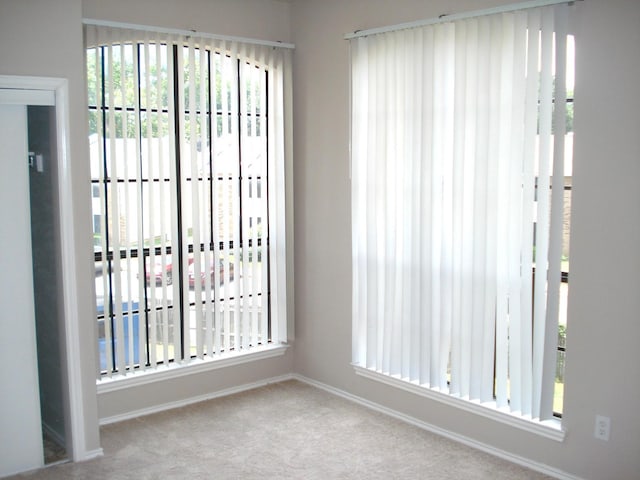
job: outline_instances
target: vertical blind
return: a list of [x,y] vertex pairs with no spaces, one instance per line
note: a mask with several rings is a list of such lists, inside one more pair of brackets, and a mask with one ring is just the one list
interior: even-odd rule
[[286,341],[284,184],[285,146],[285,100],[290,101],[290,50],[194,36],[85,25],[91,150],[92,200],[101,376],[137,371],[172,362],[184,363]]
[[564,5],[484,16],[351,39],[352,71],[353,356],[354,365],[420,385],[436,391],[488,405],[530,418],[545,419],[552,417],[561,273],[565,135],[566,62],[568,7]]

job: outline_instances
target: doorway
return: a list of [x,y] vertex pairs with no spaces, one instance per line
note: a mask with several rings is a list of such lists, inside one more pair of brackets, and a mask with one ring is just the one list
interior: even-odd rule
[[28,143],[28,159],[33,281],[41,422],[45,465],[67,460],[64,398],[63,394],[62,341],[64,335],[63,313],[61,309],[62,287],[62,276],[60,259],[59,225],[56,208],[57,190],[57,159],[55,106],[29,105],[27,109]]
[[0,143],[3,147],[0,157],[3,172],[0,176],[0,295],[0,383],[3,388],[0,407],[0,477],[36,468],[70,458],[74,442],[68,426],[73,424],[70,417],[72,393],[68,376],[65,313],[64,253],[61,244],[60,176],[59,140],[58,110],[55,104],[56,90],[3,89],[0,81]]

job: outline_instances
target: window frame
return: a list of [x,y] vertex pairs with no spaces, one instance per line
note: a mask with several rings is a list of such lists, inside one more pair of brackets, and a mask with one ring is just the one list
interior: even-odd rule
[[[279,355],[283,353],[282,347],[287,338],[286,329],[287,322],[286,317],[287,290],[286,279],[286,269],[287,258],[289,255],[287,251],[276,251],[276,247],[282,246],[286,245],[286,241],[287,231],[290,227],[287,222],[278,226],[280,227],[285,226],[285,232],[278,232],[278,237],[274,245],[271,245],[271,238],[269,230],[274,222],[267,217],[265,233],[266,234],[258,238],[240,238],[240,247],[246,242],[249,253],[257,250],[261,255],[263,249],[266,256],[266,260],[268,265],[274,264],[274,267],[267,268],[267,289],[258,295],[267,295],[268,301],[268,308],[265,314],[268,318],[269,322],[268,335],[268,342],[262,346],[262,350],[267,352],[271,351],[273,355]],[[289,161],[287,151],[279,151],[266,145],[265,154],[268,162],[277,162],[280,164],[274,168],[270,167],[264,172],[264,176],[248,173],[243,173],[247,176],[251,179],[252,175],[260,178],[259,182],[266,182],[262,187],[267,194],[263,196],[266,204],[267,215],[270,215],[269,210],[282,201],[283,197],[291,196],[287,191],[282,177]],[[142,263],[146,271],[148,263],[146,259],[148,259],[155,254],[157,255],[166,254],[171,255],[176,253],[176,245],[178,250],[183,247],[184,241],[177,239],[173,239],[173,246],[149,247],[142,248],[129,246],[115,251],[108,247],[106,252],[98,251],[94,251],[94,261],[107,266],[107,271],[111,272],[113,263],[116,257],[123,259],[138,259],[140,256],[145,259]],[[243,112],[241,108],[236,112],[227,112],[230,118],[237,113],[238,131],[242,132],[241,122],[252,115],[264,116],[263,126],[268,143],[289,145],[281,138],[272,139],[269,130],[270,122],[268,118],[270,107],[268,103],[273,96],[269,89],[269,82],[272,77],[280,80],[281,89],[283,85],[282,77],[287,77],[285,70],[290,68],[290,55],[285,55],[285,61],[276,66],[281,70],[279,77],[275,76],[266,68],[264,72],[264,90],[262,94],[265,96],[265,104],[267,108],[265,112],[255,112],[250,109]],[[187,236],[189,242],[181,255],[189,255],[198,252],[212,252],[214,249],[214,241],[194,243],[192,237]],[[148,292],[145,295],[145,304],[125,312],[125,314],[130,316],[142,314],[147,315],[153,313],[151,308],[146,303]],[[215,107],[207,112],[208,124],[210,130],[214,124],[216,118],[221,118],[223,113],[213,105],[211,106]],[[103,182],[103,188],[108,189],[110,185],[122,183],[122,180],[111,179],[97,180],[92,178],[91,182],[93,186],[99,185]],[[220,251],[231,250],[235,247],[233,239],[229,239],[220,240],[216,246]],[[253,358],[256,354],[261,355],[259,351],[233,352],[223,352],[223,356],[232,355],[242,355]],[[271,284],[274,279],[278,285],[277,294],[279,300],[275,306],[270,299],[272,292]],[[181,300],[181,311],[183,311],[185,303],[188,303],[187,307],[194,307],[200,303],[205,304],[205,298],[196,298],[194,303],[188,300]],[[236,62],[236,77],[239,85],[243,80],[243,77],[240,72],[243,66],[241,59],[237,57]],[[196,357],[183,351],[180,358],[171,359],[166,363],[173,364],[184,363],[186,353],[191,359]],[[98,113],[101,109],[103,113],[110,107],[104,103],[104,94],[102,97],[103,101],[102,105],[93,104],[88,106]],[[210,170],[210,176],[205,179],[213,185],[213,183],[223,179],[223,177]],[[190,113],[185,104],[186,110],[181,112],[176,105],[175,112],[176,116],[181,115],[187,115]],[[284,95],[280,95],[278,98],[290,103],[290,94],[285,90]],[[141,115],[150,110],[144,107],[140,106],[134,114]],[[180,136],[180,132],[176,131],[176,150],[179,150],[181,141]],[[277,198],[279,202],[275,202],[273,198],[268,198],[271,194],[271,189],[275,186],[279,191],[272,196]],[[210,58],[214,55],[226,55],[217,51],[209,50],[206,57]],[[242,185],[243,180],[243,174],[239,172],[239,176],[233,180]],[[179,67],[177,61],[174,61],[174,73],[177,76]],[[272,325],[272,318],[275,313],[278,317],[277,322],[277,326]],[[233,221],[240,224],[240,231],[242,231],[241,215]],[[270,179],[269,174],[275,170],[277,179]],[[184,319],[180,322],[182,331],[184,332],[186,319]],[[145,343],[148,352],[149,346],[150,338],[146,338]],[[105,380],[104,372],[99,375],[99,380]],[[120,372],[114,371],[108,373],[116,375],[127,372]],[[149,365],[148,354],[144,356],[147,366]],[[180,367],[185,365],[165,365],[168,367]],[[238,95],[240,96],[243,87],[238,87]],[[185,268],[184,262],[180,262],[179,268]],[[174,44],[174,60],[176,55],[175,50],[179,46]],[[154,311],[159,311],[162,307],[157,305]],[[154,179],[145,179],[141,182],[154,181]],[[179,308],[176,304],[169,307],[173,309]],[[139,48],[140,43],[134,43],[134,47]],[[286,118],[284,122],[289,123],[291,118]],[[271,154],[275,151],[277,155],[271,158]],[[180,234],[187,235],[185,231],[180,230]],[[286,314],[283,323],[282,313]],[[243,347],[238,344],[237,349],[239,350]],[[114,315],[113,310],[110,315],[113,319]],[[196,177],[188,179],[192,182]],[[214,220],[212,216],[211,221],[212,226]],[[105,315],[104,313],[100,316],[104,319]],[[142,359],[143,355],[140,351],[140,356]],[[209,149],[209,155],[211,155],[211,149]],[[239,159],[240,163],[242,158],[240,155]],[[181,184],[180,179],[176,183]],[[287,211],[287,219],[290,215]],[[284,332],[282,326],[286,326]],[[181,341],[179,345],[185,345]],[[281,111],[285,109],[280,106]],[[164,362],[157,362],[160,365]],[[104,46],[96,48],[106,48]],[[242,145],[237,146],[241,149]],[[239,293],[240,297],[244,294]],[[249,292],[248,296],[253,295]],[[208,63],[211,68],[211,62]],[[280,165],[281,162],[286,165]],[[286,88],[290,88],[289,84]],[[92,187],[92,195],[94,188]],[[145,287],[145,291],[149,290]],[[189,366],[188,361],[186,366]],[[161,179],[158,181],[165,181]],[[110,243],[106,241],[107,245]]]
[[[395,370],[391,371],[393,368],[387,365],[377,357],[381,340],[378,339],[378,350],[376,350],[376,340],[365,333],[370,324],[365,320],[355,320],[359,314],[362,315],[354,306],[354,338],[358,338],[359,344],[354,341],[353,354],[353,364],[357,374],[401,388],[427,397],[436,399],[445,403],[453,404],[457,406],[464,406],[464,408],[489,417],[499,419],[511,424],[518,424],[519,426],[529,430],[536,430],[540,425],[546,427],[551,426],[552,430],[556,430],[559,432],[547,432],[552,438],[559,439],[563,437],[561,430],[560,424],[557,420],[560,416],[554,416],[553,418],[547,417],[545,412],[543,420],[539,420],[537,417],[533,423],[530,419],[525,419],[526,415],[522,415],[521,420],[524,420],[524,423],[518,420],[512,421],[513,414],[507,414],[509,420],[505,420],[504,411],[499,411],[505,406],[495,405],[491,408],[495,409],[495,413],[490,410],[478,409],[475,407],[469,407],[469,400],[463,400],[464,397],[455,397],[455,394],[451,395],[448,393],[441,393],[447,388],[438,390],[438,386],[434,387],[427,381],[422,384],[423,380],[418,380],[416,375],[413,372],[405,377],[405,373],[399,373],[400,371],[397,367],[398,360],[396,358],[396,365]],[[352,130],[352,142],[359,145],[357,146],[364,152],[368,152],[367,147],[371,147],[371,141],[366,135],[372,135],[371,131],[377,131],[374,129],[367,131],[366,129],[365,122],[360,122]],[[361,102],[358,106],[362,108],[357,112],[365,119],[366,115],[362,113],[366,108],[361,105],[366,105],[366,100],[362,100],[362,98],[368,98],[371,103],[370,97],[359,92],[355,93],[359,90],[367,91],[368,88],[374,89],[378,94],[380,89],[380,84],[385,85],[385,81],[392,83],[391,81],[384,78],[380,78],[377,84],[373,80],[373,86],[364,85],[360,90],[355,83],[352,86],[352,98],[356,98],[354,102]],[[356,71],[355,67],[352,73],[352,77],[356,79],[370,75],[368,71],[384,71],[385,69],[373,61],[369,64],[366,59],[362,59],[368,54],[370,59],[373,54],[368,51],[366,46],[361,47],[356,45],[356,49],[360,48],[367,53],[356,58],[361,62],[366,65],[363,69],[361,65],[356,66],[362,70]],[[368,311],[369,305],[365,304],[370,299],[366,296],[369,292],[366,287],[370,284],[376,284],[375,275],[377,272],[369,277],[366,277],[366,273],[362,273],[363,278],[367,278],[363,282],[364,286],[362,287],[354,283],[354,291],[358,290],[359,297],[354,296],[353,301],[355,306],[360,300],[362,303],[362,311],[370,312]],[[364,266],[368,260],[364,260],[364,258],[370,259],[374,255],[368,250],[365,249],[370,247],[363,242],[363,246],[354,244],[354,268],[358,269],[358,262],[362,262]],[[363,238],[368,235],[375,239],[375,233],[367,232],[365,233],[362,229],[362,225],[366,223],[364,219],[357,219],[357,221],[353,223],[354,233],[354,237],[358,236]],[[368,212],[369,208],[374,207],[375,209],[375,205],[370,205],[365,202],[366,195],[372,195],[368,189],[364,195],[363,193],[361,199],[358,195],[361,193],[353,189],[352,193],[353,197],[358,196],[360,202],[363,206],[363,210]],[[493,366],[493,397],[496,401],[496,364],[495,359],[497,350],[496,349],[497,342],[494,341],[493,348],[494,361]],[[557,278],[554,273],[550,278],[561,282],[561,284],[568,283],[568,272],[562,272],[562,270]],[[555,353],[554,364],[557,363],[558,355],[560,351],[564,352],[564,346],[559,345],[554,349]],[[566,98],[566,105],[573,104],[573,97],[571,94],[570,98]],[[371,51],[375,50],[376,46],[375,41],[371,41]],[[382,104],[388,100],[384,97],[376,100]],[[408,361],[409,355],[402,357],[403,365]],[[556,189],[557,183],[549,183],[549,189],[553,188]],[[378,158],[370,158],[367,163],[375,163]],[[479,401],[482,403],[486,402],[486,406],[490,404],[489,398]],[[377,184],[381,182],[376,183],[368,177],[367,178],[368,185],[373,183]],[[362,40],[360,35],[356,35],[354,34],[352,38]],[[377,298],[382,293],[375,291],[376,292],[373,296]],[[366,258],[363,253],[359,258],[358,254],[362,251],[366,251]],[[507,406],[510,402],[510,396],[507,392]],[[395,354],[397,357],[397,353],[393,353],[385,352],[386,355],[390,356]],[[399,141],[394,138],[390,138],[387,142]],[[371,327],[372,331],[381,326],[375,325]],[[545,373],[548,360],[545,360],[544,365]],[[398,117],[407,122],[410,120],[398,116]],[[389,49],[393,49],[388,45],[392,43],[391,39],[387,45]],[[551,343],[545,341],[545,345],[552,346]],[[374,305],[369,308],[375,311],[375,301]],[[396,328],[395,326],[398,321],[395,322],[393,327],[389,327],[389,329]],[[375,250],[375,242],[372,241],[373,245],[372,250]],[[548,334],[546,331],[544,338],[548,339]],[[390,195],[386,192],[384,193],[380,193],[380,195]],[[366,171],[368,175],[372,175],[368,169]],[[547,276],[547,271],[545,266],[545,279]],[[553,173],[550,173],[549,178],[553,178]],[[535,261],[533,264],[533,271],[535,271]],[[359,157],[358,161],[366,162]],[[391,275],[395,272],[392,266]],[[378,259],[378,263],[386,261]],[[399,103],[403,100],[394,99]],[[360,289],[367,293],[361,294]],[[391,26],[388,31],[394,31]],[[394,105],[392,98],[390,105]],[[401,85],[402,79],[397,82]],[[566,184],[563,190],[567,191]],[[357,107],[353,106],[352,107],[355,111]],[[408,68],[409,72],[414,72],[409,68]],[[371,115],[371,109],[367,112]],[[387,166],[387,168],[393,168],[393,166]],[[366,272],[366,268],[363,268],[363,272]],[[544,324],[549,325],[548,320]],[[472,404],[478,400],[472,400]],[[392,307],[387,307],[385,304],[385,308],[394,308]],[[382,44],[382,40],[377,40]],[[551,116],[555,119],[555,114]],[[428,149],[428,145],[423,148]],[[571,186],[567,189],[571,191]],[[356,227],[361,229],[356,231]],[[383,235],[378,232],[378,236]],[[383,344],[382,349],[386,348]],[[436,24],[441,22],[432,22]],[[535,251],[535,242],[534,244],[534,253]],[[554,254],[558,252],[557,248]],[[372,267],[367,267],[373,269],[375,265]],[[386,331],[386,322],[384,326]],[[566,33],[570,35],[570,31]],[[550,99],[548,95],[546,99]],[[535,123],[535,115],[533,118]],[[363,171],[365,171],[365,167],[363,167]],[[392,319],[389,323],[393,323]],[[370,349],[373,353],[369,353]],[[447,381],[448,385],[451,382]],[[443,23],[447,21],[444,19]],[[534,219],[534,226],[536,222]],[[389,370],[388,373],[385,368]],[[545,378],[547,378],[546,373],[545,374]],[[549,318],[553,317],[552,314]],[[526,304],[522,304],[526,307]],[[557,180],[558,176],[555,177]],[[437,338],[435,341],[438,342]],[[532,56],[531,58],[536,58]],[[420,68],[415,70],[420,70]],[[375,133],[373,135],[375,138]],[[533,329],[533,324],[531,326]]]

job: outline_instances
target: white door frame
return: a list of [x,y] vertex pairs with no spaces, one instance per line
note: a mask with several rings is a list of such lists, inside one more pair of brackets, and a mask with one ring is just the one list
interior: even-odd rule
[[67,445],[71,446],[70,457],[73,461],[79,461],[95,456],[95,452],[88,452],[86,446],[84,408],[80,363],[80,349],[78,304],[74,239],[74,226],[71,169],[69,154],[70,137],[69,124],[68,80],[60,78],[15,76],[0,75],[0,92],[4,89],[22,90],[28,99],[29,92],[25,90],[42,91],[42,95],[55,95],[57,149],[59,210],[63,298],[65,349],[63,353],[65,357],[67,385],[68,390],[66,410],[68,416],[66,436],[70,436],[71,442],[67,441]]

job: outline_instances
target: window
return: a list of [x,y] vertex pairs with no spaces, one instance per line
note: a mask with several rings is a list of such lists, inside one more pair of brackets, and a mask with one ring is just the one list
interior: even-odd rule
[[92,26],[86,25],[94,244],[96,268],[96,299],[101,377],[218,358],[222,355],[251,351],[286,341],[285,279],[284,270],[285,227],[284,220],[284,74],[291,59],[287,49],[237,43],[231,41]]
[[560,297],[558,324],[558,335],[556,373],[554,392],[553,413],[556,417],[561,417],[563,412],[564,386],[564,372],[566,348],[567,309],[568,301],[570,257],[571,204],[572,196],[573,127],[574,85],[575,39],[573,35],[567,35],[566,109],[565,124],[565,155],[564,190],[562,240]]
[[469,409],[472,403],[527,420],[553,419],[554,389],[560,394],[565,346],[557,340],[566,322],[566,282],[568,278],[568,222],[572,147],[570,131],[573,109],[573,39],[567,33],[569,6],[563,5],[490,15],[356,37],[352,41],[353,360],[357,373]]

